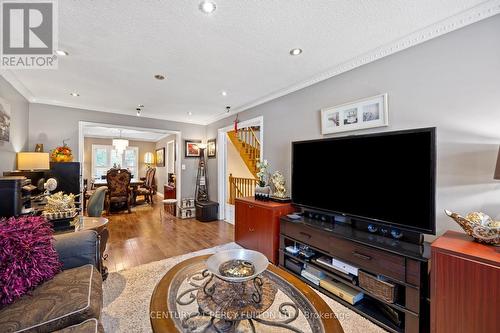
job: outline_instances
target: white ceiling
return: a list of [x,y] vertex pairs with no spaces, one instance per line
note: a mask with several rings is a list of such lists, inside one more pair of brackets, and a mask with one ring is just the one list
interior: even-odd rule
[[[142,1],[80,0],[76,1],[59,1],[59,48],[69,52],[70,56],[59,59],[59,70],[29,70],[3,71],[2,75],[32,102],[69,106],[134,115],[137,104],[144,104],[143,116],[148,117],[206,124],[225,116],[225,105],[232,105],[232,113],[254,106],[472,23],[500,12],[500,1],[460,0],[331,0],[276,0],[272,1],[216,0],[217,10],[209,16],[200,12],[198,6],[201,0]],[[303,48],[303,54],[293,57],[288,52],[295,47]],[[153,75],[158,73],[166,75],[167,79],[163,81],[154,80]],[[68,94],[73,91],[80,93],[80,97],[73,97]],[[225,97],[220,94],[224,89],[229,94]]]
[[159,132],[140,130],[133,129],[125,127],[112,127],[100,125],[85,125],[82,132],[84,137],[103,138],[120,138],[138,141],[155,142],[159,141],[172,133]]

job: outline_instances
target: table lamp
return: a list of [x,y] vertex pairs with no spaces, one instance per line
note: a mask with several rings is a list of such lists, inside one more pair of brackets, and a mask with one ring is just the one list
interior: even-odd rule
[[43,170],[50,170],[49,157],[49,153],[37,152],[18,152],[17,155],[17,169],[22,171]]
[[497,160],[494,176],[494,179],[500,180],[500,148],[499,150]]

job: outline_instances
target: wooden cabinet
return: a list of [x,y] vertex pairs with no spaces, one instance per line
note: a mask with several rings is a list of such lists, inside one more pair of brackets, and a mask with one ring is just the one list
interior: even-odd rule
[[[378,235],[374,235],[363,230],[353,229],[351,225],[338,223],[334,225],[329,222],[325,222],[304,218],[297,220],[292,220],[285,216],[281,218],[280,235],[279,265],[294,274],[314,288],[387,330],[394,333],[416,333],[429,331],[429,308],[427,299],[429,244],[418,245],[401,242],[394,242],[390,239]],[[389,302],[362,288],[352,276],[343,274],[316,261],[317,257],[335,258],[352,265],[374,276],[383,275],[387,281],[396,287],[396,294],[394,302]],[[327,277],[364,293],[365,297],[354,305],[347,302],[323,288],[302,277],[301,273],[296,268],[302,269],[306,264],[311,267],[324,272]],[[309,246],[316,254],[312,259],[288,253],[285,248],[294,245],[302,245]]]
[[279,227],[280,224],[279,219],[280,216],[292,213],[294,211],[290,203],[286,203],[266,202],[258,201],[253,198],[239,198],[235,200],[235,242],[248,249],[256,250],[266,255],[271,262],[277,264],[278,262],[279,236],[280,232]]
[[451,332],[455,333],[498,332],[500,325],[499,307],[500,291],[500,255],[498,247],[485,245],[475,242],[469,237],[462,233],[448,231],[431,245],[432,256],[431,279],[431,332],[438,333]]
[[164,185],[164,199],[176,199],[176,188],[173,186],[168,185]]

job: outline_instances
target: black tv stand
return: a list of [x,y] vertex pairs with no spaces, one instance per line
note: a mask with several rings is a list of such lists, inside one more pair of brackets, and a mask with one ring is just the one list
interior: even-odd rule
[[[423,244],[424,240],[423,234],[415,231],[402,230],[399,239],[391,235],[391,230],[400,228],[379,222],[366,219],[356,218],[340,214],[325,212],[309,209],[304,209],[301,214],[305,222],[306,221],[317,221],[322,223],[325,225],[343,225],[347,224],[349,228],[367,232],[377,238],[376,236],[380,236],[407,243],[419,244],[419,245]],[[369,232],[370,227],[375,227],[377,231]]]
[[[387,330],[391,332],[408,333],[429,331],[428,273],[428,262],[430,254],[430,247],[428,243],[417,244],[381,236],[355,227],[351,224],[345,223],[336,223],[304,217],[299,220],[293,220],[285,216],[280,219],[280,238],[279,265],[314,288]],[[352,265],[367,273],[377,276],[382,275],[397,287],[398,292],[395,302],[387,302],[361,287],[332,268],[320,264],[315,260],[319,257],[335,258]],[[352,305],[323,288],[302,277],[296,266],[307,265],[323,272],[328,277],[337,282],[343,283],[363,293],[365,297],[359,302]],[[309,258],[302,257],[288,252],[286,248],[294,245],[303,245],[314,251],[316,255]],[[387,308],[398,313],[401,323],[396,325],[387,314]],[[288,264],[293,261],[295,268]]]

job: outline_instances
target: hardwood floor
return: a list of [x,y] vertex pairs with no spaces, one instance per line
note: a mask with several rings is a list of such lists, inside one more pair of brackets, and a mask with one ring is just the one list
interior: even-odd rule
[[232,225],[223,221],[202,222],[192,219],[180,220],[165,212],[160,197],[156,197],[154,207],[146,204],[135,206],[130,214],[123,212],[104,216],[109,219],[108,227],[110,234],[106,252],[108,256],[105,264],[110,272],[124,269],[159,260],[227,243],[234,241],[234,230]]

